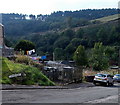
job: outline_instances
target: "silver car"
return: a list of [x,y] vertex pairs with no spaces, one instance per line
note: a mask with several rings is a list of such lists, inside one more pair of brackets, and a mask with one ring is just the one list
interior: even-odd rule
[[97,83],[106,85],[107,86],[111,85],[112,87],[114,83],[113,76],[108,74],[103,74],[99,73],[97,74],[96,74],[93,81],[94,85],[98,84]]
[[120,74],[116,74],[115,76],[114,74],[113,80],[116,82],[120,82]]

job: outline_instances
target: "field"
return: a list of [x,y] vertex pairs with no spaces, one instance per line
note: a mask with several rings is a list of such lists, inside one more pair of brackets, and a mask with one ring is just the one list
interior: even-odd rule
[[[115,14],[117,15],[113,15],[101,18],[95,19],[97,21],[103,22],[107,22],[118,19],[119,17],[120,19],[120,14]],[[92,21],[94,21],[93,19]]]

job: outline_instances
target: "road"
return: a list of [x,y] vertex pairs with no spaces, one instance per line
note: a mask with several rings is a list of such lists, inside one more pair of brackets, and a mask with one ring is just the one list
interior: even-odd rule
[[8,90],[2,90],[2,102],[5,103],[118,103],[118,91],[119,93],[118,86],[119,88],[118,83],[116,86],[110,87],[99,86],[89,87],[82,87],[70,89],[26,89]]

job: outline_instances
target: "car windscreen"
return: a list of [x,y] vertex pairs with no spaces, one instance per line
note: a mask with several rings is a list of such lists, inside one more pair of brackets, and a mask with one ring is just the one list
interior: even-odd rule
[[106,77],[106,75],[102,74],[96,74],[96,76],[101,77]]
[[120,76],[120,74],[116,74],[115,76]]

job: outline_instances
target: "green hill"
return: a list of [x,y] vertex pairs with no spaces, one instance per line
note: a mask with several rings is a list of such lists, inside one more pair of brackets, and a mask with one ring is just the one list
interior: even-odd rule
[[[55,85],[52,81],[49,80],[46,76],[41,73],[41,71],[34,67],[22,64],[14,63],[13,61],[9,61],[7,58],[3,58],[2,63],[2,78],[1,82],[4,84],[19,84],[30,85],[39,84],[37,85],[42,85],[46,86]],[[15,74],[19,74],[22,73],[26,74],[26,76],[22,78],[20,77],[15,77],[11,79],[10,80],[9,76]]]

